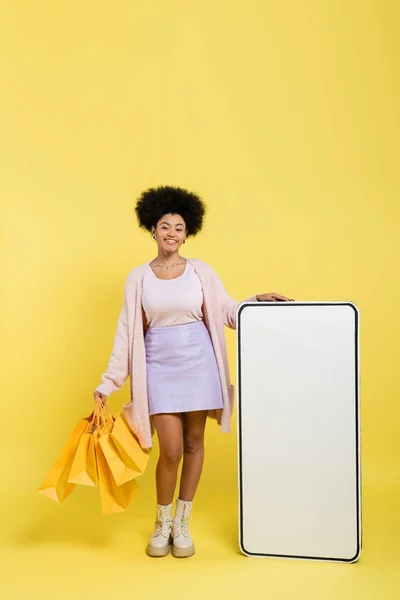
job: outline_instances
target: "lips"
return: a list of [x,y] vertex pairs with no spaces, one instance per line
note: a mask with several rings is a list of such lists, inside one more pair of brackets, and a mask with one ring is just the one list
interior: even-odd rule
[[171,245],[178,242],[175,241],[177,240],[167,240],[169,239],[165,240],[166,242],[167,243]]

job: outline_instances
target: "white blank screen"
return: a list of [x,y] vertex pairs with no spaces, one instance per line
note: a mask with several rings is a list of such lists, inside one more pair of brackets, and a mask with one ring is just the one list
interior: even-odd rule
[[238,308],[238,379],[239,495],[240,499],[239,516],[240,545],[244,554],[349,561],[357,560],[360,550],[359,412],[358,337],[358,309],[351,303],[286,303],[245,303]]

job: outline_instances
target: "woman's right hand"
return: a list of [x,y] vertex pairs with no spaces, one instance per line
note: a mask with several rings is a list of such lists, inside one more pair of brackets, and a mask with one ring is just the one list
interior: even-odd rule
[[96,402],[99,397],[103,405],[106,403],[106,396],[97,391],[95,391],[94,394],[94,401]]

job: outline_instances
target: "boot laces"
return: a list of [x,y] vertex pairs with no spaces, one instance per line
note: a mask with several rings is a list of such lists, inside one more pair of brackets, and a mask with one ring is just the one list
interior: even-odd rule
[[188,532],[188,527],[189,523],[192,519],[190,513],[186,512],[184,507],[177,516],[174,523],[175,533],[176,536],[179,536],[181,534],[187,534]]
[[171,521],[167,519],[166,510],[167,506],[159,506],[157,513],[156,529],[155,530],[154,535],[158,535],[161,534],[166,537],[169,537],[171,529]]

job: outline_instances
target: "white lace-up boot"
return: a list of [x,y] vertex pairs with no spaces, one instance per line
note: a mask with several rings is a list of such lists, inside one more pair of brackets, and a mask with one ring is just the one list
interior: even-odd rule
[[188,524],[191,519],[190,512],[192,508],[192,501],[184,501],[177,497],[176,504],[176,508],[172,526],[173,537],[172,554],[175,557],[188,557],[193,555],[195,551],[195,546],[188,530]]
[[149,541],[146,552],[149,556],[156,557],[166,556],[170,551],[172,539],[171,525],[172,523],[172,503],[165,505],[157,504],[157,514],[155,524],[155,530]]

